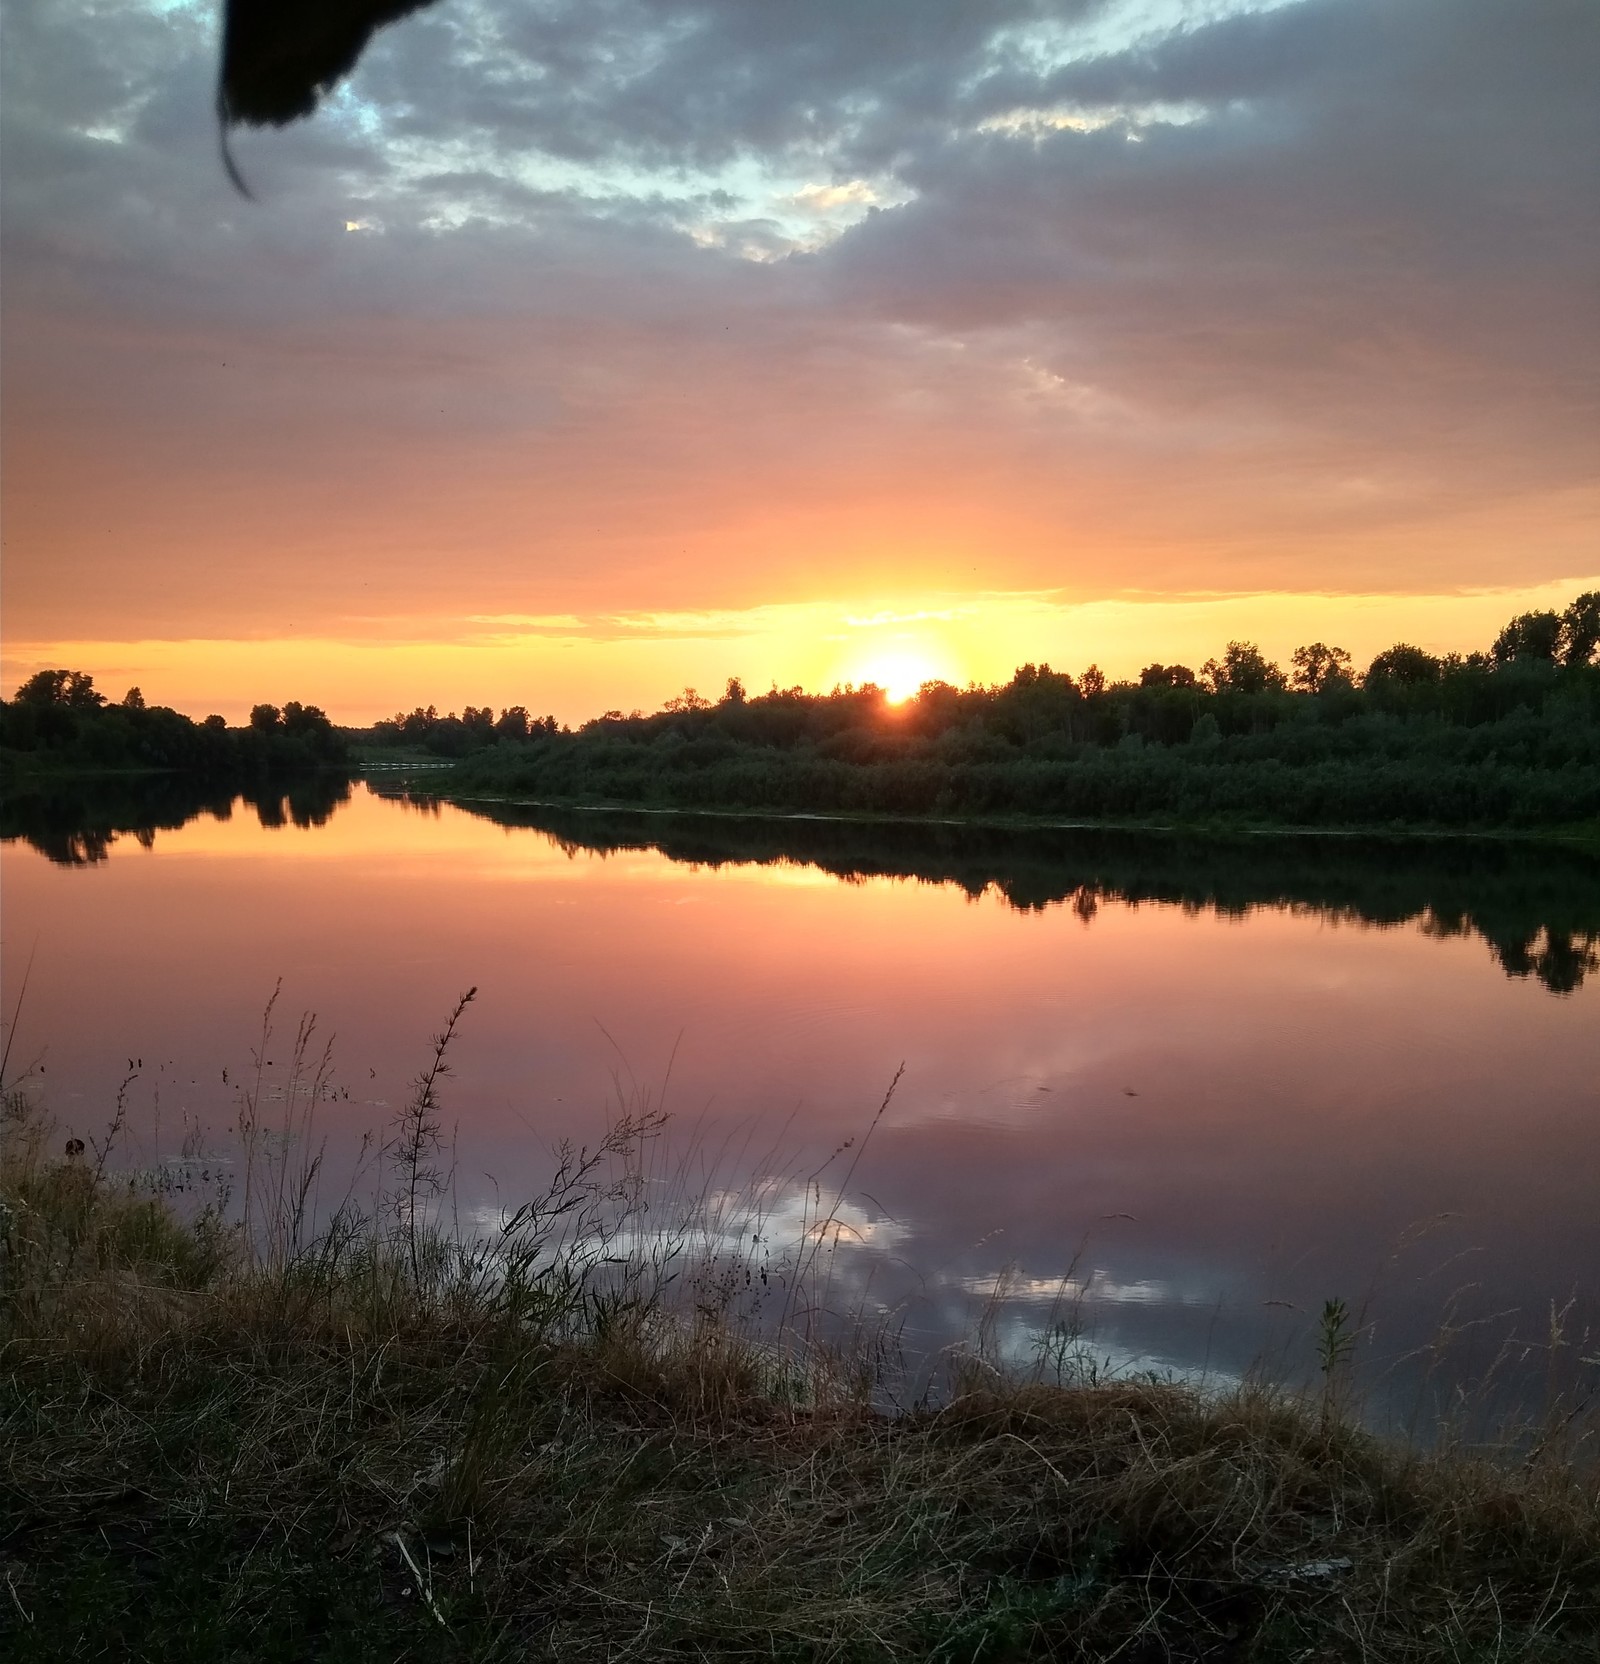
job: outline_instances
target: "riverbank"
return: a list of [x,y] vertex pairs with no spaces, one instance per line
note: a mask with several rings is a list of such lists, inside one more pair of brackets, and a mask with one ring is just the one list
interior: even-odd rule
[[102,1170],[94,1148],[55,1161],[13,1098],[0,1186],[0,1421],[8,1456],[0,1507],[0,1628],[9,1658],[446,1658],[1113,1659],[1577,1659],[1600,1641],[1600,1511],[1581,1420],[1566,1407],[1511,1460],[1444,1438],[1426,1450],[1385,1443],[1356,1428],[1342,1393],[1340,1327],[1328,1334],[1322,1388],[1309,1398],[1252,1386],[1212,1394],[1166,1380],[1101,1378],[1079,1362],[1008,1375],[978,1347],[951,1357],[942,1405],[883,1411],[884,1354],[787,1343],[740,1320],[741,1266],[619,1260],[573,1222],[592,1213],[641,1128],[624,1126],[596,1164],[583,1155],[524,1214],[493,1260],[386,1212],[301,1237],[295,1173],[244,1176],[245,1193],[271,1202],[251,1236]]

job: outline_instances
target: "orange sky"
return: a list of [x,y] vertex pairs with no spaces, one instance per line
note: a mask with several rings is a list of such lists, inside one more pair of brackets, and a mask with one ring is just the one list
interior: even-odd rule
[[1562,582],[1523,590],[1486,590],[1454,595],[1317,595],[1274,593],[1206,598],[1134,598],[1064,604],[1041,595],[967,594],[933,596],[922,610],[816,603],[686,614],[487,620],[440,620],[436,635],[359,634],[284,638],[88,639],[12,646],[3,669],[7,687],[46,664],[87,665],[112,697],[137,684],[150,701],[242,719],[260,697],[293,694],[357,723],[430,701],[446,706],[523,703],[574,724],[605,709],[651,709],[685,686],[716,697],[730,675],[752,688],[875,681],[899,697],[929,679],[1005,681],[1019,662],[1047,662],[1076,671],[1096,661],[1112,676],[1131,675],[1153,659],[1200,664],[1233,636],[1259,641],[1281,662],[1304,639],[1327,639],[1346,645],[1360,664],[1400,637],[1441,652],[1484,645],[1509,615],[1567,603],[1575,586]]
[[414,703],[518,702],[572,721],[609,706],[652,708],[679,688],[933,675],[996,680],[1026,658],[1126,675],[1152,659],[1199,661],[1244,636],[1281,658],[1304,639],[1337,640],[1362,660],[1401,636],[1440,649],[1482,647],[1508,615],[1600,584],[1597,317],[1600,12],[1568,0],[1418,0],[1390,16],[1355,0],[1065,0],[1046,20],[1023,3],[751,8],[737,0],[438,7],[385,33],[352,82],[309,124],[239,142],[256,203],[234,196],[215,161],[210,12],[157,0],[106,16],[68,1],[13,8],[4,68],[4,689],[51,663],[195,712],[300,697],[356,722]]

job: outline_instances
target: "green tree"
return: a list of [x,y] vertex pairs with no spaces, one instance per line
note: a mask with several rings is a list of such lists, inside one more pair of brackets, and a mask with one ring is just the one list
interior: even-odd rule
[[1292,657],[1293,670],[1292,683],[1297,690],[1315,694],[1336,683],[1350,683],[1351,656],[1345,649],[1319,642],[1295,648]]
[[313,705],[303,705],[296,701],[290,701],[283,707],[282,720],[284,731],[289,735],[318,739],[332,732],[332,722],[321,709]]
[[105,696],[94,690],[92,676],[85,672],[63,669],[50,669],[37,672],[17,690],[16,699],[20,703],[44,706],[57,705],[76,710],[97,710],[106,704]]
[[1589,665],[1600,646],[1600,591],[1588,591],[1576,598],[1561,615],[1563,663],[1570,667]]
[[1495,640],[1491,652],[1496,663],[1502,666],[1518,660],[1554,662],[1561,647],[1563,632],[1563,617],[1552,611],[1523,613],[1510,621]]
[[1251,694],[1272,690],[1282,690],[1286,684],[1284,674],[1276,664],[1266,660],[1257,645],[1248,642],[1232,641],[1227,644],[1222,662],[1208,660],[1202,668],[1202,674],[1216,693],[1229,692]]
[[1408,643],[1398,643],[1376,656],[1367,670],[1364,680],[1368,686],[1429,684],[1439,681],[1443,668],[1442,661],[1420,648]]

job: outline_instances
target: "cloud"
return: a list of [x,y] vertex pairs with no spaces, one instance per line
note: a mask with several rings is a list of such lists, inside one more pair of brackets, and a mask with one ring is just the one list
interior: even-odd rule
[[1517,489],[1579,480],[1597,433],[1593,393],[1600,335],[1589,298],[1600,257],[1599,228],[1588,187],[1600,146],[1600,122],[1589,90],[1600,67],[1600,17],[1582,5],[1545,4],[1531,17],[1493,4],[1385,6],[1311,1],[1168,36],[1156,45],[1030,77],[999,73],[969,95],[973,114],[1018,109],[1202,108],[1200,119],[1069,123],[971,132],[914,158],[902,175],[914,198],[897,213],[873,216],[845,238],[835,258],[850,294],[949,334],[1035,331],[1035,357],[1071,381],[1105,388],[1139,408],[1153,427],[1191,415],[1258,448],[1262,426],[1289,443],[1328,445],[1339,468],[1356,449],[1402,457],[1440,491]]
[[452,0],[382,34],[356,76],[312,123],[238,142],[259,206],[234,197],[217,165],[210,21],[197,8],[17,0],[5,18],[7,603],[27,635],[215,633],[241,611],[268,632],[384,610],[548,616],[707,613],[780,601],[970,589],[1414,589],[1540,583],[1593,565],[1600,220],[1590,187],[1599,147],[1600,15],[1584,0],[1303,0],[1281,5],[920,0],[752,7],[743,0]]

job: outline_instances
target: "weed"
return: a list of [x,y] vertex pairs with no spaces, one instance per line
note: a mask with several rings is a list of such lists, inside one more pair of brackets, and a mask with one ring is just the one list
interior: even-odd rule
[[1330,1423],[1335,1414],[1344,1374],[1354,1352],[1358,1336],[1345,1301],[1341,1298],[1331,1297],[1324,1302],[1319,1318],[1316,1339],[1316,1351],[1322,1382],[1321,1414],[1325,1424]]
[[439,1084],[451,1072],[447,1054],[463,1014],[478,993],[475,985],[461,995],[443,1030],[432,1039],[430,1060],[414,1081],[412,1095],[400,1113],[390,1155],[401,1177],[402,1191],[399,1202],[413,1278],[419,1277],[419,1207],[425,1197],[437,1199],[446,1177],[436,1165],[442,1153],[442,1125],[440,1119]]
[[[107,1655],[176,1664],[204,1658],[542,1659],[1004,1660],[1516,1660],[1559,1664],[1594,1655],[1600,1636],[1600,1509],[1585,1407],[1526,1459],[1496,1462],[1454,1444],[1391,1446],[1352,1424],[1343,1397],[1356,1326],[1341,1301],[1328,1301],[1320,1328],[1322,1393],[1302,1399],[1253,1384],[1219,1392],[1083,1369],[1074,1313],[1055,1313],[1030,1381],[977,1350],[949,1402],[892,1415],[878,1409],[894,1359],[877,1334],[822,1344],[810,1315],[827,1304],[818,1225],[836,1230],[841,1204],[813,1200],[801,1243],[777,1257],[713,1186],[700,1216],[646,1217],[664,1117],[644,1105],[594,1145],[558,1150],[552,1182],[479,1243],[445,1234],[427,1208],[442,1066],[463,1000],[419,1078],[393,1194],[316,1219],[309,1094],[290,1094],[274,1142],[261,1135],[262,1082],[254,1093],[253,1238],[54,1147],[27,1102],[6,1098],[0,1130],[0,1643],[8,1660]],[[782,1275],[794,1327],[774,1333],[742,1317],[763,1275]],[[319,1054],[304,1022],[292,1076],[315,1092]],[[1587,1357],[1553,1312],[1548,1346]]]

